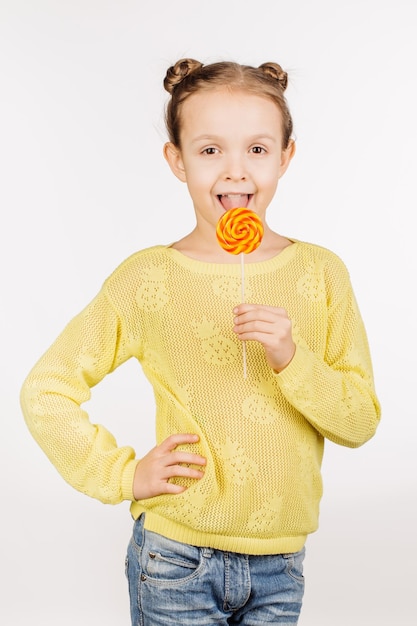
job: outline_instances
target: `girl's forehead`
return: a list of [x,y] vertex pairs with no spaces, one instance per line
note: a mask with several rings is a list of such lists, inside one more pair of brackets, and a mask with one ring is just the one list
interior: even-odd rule
[[229,112],[243,109],[247,111],[252,110],[267,112],[274,116],[277,114],[281,117],[281,113],[279,107],[270,97],[240,88],[218,87],[199,91],[189,96],[182,104],[182,117],[183,121],[190,116],[196,116],[200,118],[203,115],[216,115],[220,113],[225,115]]
[[191,145],[197,142],[211,138],[219,140],[221,138],[228,141],[243,140],[256,137],[269,137],[276,141],[282,142],[282,118],[279,108],[271,99],[243,91],[217,90],[195,93],[185,101],[181,113],[181,141]]

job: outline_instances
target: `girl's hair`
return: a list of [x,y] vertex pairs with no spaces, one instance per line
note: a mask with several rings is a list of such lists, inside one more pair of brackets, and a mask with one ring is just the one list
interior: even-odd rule
[[166,107],[165,121],[169,139],[175,146],[180,147],[181,116],[181,106],[188,97],[200,91],[221,87],[226,87],[231,90],[243,90],[261,96],[269,98],[277,105],[282,115],[283,129],[283,149],[287,148],[293,131],[293,124],[291,116],[284,94],[288,81],[288,75],[278,64],[271,62],[264,63],[257,68],[232,62],[219,62],[205,65],[198,61],[188,58],[183,58],[168,69],[164,81],[164,87],[171,97]]

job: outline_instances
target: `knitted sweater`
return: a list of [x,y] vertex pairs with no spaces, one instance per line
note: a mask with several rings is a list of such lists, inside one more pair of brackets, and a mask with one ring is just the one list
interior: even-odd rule
[[[31,371],[21,390],[22,410],[31,433],[67,482],[82,492],[109,504],[129,500],[134,519],[146,511],[146,528],[184,543],[252,554],[269,554],[296,551],[302,547],[308,534],[316,530],[322,487],[320,471],[325,437],[346,447],[358,447],[373,436],[380,416],[366,334],[344,263],[333,253],[316,245],[296,241],[271,260],[245,264],[245,301],[284,307],[292,321],[296,352],[290,364],[278,375],[266,363],[263,347],[257,342],[247,342],[247,378],[243,377],[242,344],[233,331],[233,307],[241,301],[241,264],[217,264],[193,260],[168,246],[155,246],[132,255],[113,272],[92,302],[72,320]],[[90,389],[129,358],[137,358],[154,390],[156,410],[156,434],[158,444],[173,433],[197,433],[201,441],[181,448],[201,454],[208,460],[202,480],[174,479],[190,488],[180,494],[163,495],[140,501],[133,501],[132,484],[137,461],[132,447],[118,447],[114,437],[103,426],[91,423],[81,405],[90,398]],[[144,413],[138,422],[138,431],[151,417]]]

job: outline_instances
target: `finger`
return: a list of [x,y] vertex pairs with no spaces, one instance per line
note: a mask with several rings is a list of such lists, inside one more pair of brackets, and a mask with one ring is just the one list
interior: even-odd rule
[[239,315],[253,311],[263,311],[276,312],[280,311],[281,312],[285,312],[285,308],[268,305],[255,304],[247,303],[241,303],[233,309],[233,313]]
[[289,343],[293,344],[292,336],[288,333],[262,332],[256,331],[246,331],[248,332],[238,333],[237,334],[238,339],[242,341],[248,340],[249,341],[258,341],[267,349],[277,350],[282,348]]
[[197,443],[199,439],[198,435],[194,434],[172,434],[160,444],[160,449],[165,450],[169,452],[173,451],[178,445]]
[[172,452],[168,458],[167,456],[167,466],[171,466],[179,464],[193,465],[197,465],[202,466],[206,465],[206,458],[200,455],[190,453],[182,452]]
[[234,321],[236,324],[240,324],[252,321],[259,321],[263,322],[274,323],[278,322],[282,320],[289,319],[286,310],[282,308],[255,308],[248,311],[244,312],[234,317]]
[[259,336],[266,335],[271,335],[276,332],[276,328],[273,323],[257,320],[236,324],[233,329],[239,336],[253,335],[254,340]]
[[172,466],[166,469],[170,469],[166,474],[166,479],[168,480],[171,478],[182,477],[186,478],[199,479],[204,476],[204,472],[198,469],[185,467],[180,465]]
[[166,482],[165,482],[162,487],[160,491],[160,494],[179,494],[184,492],[187,488],[184,486],[178,485],[174,483]]

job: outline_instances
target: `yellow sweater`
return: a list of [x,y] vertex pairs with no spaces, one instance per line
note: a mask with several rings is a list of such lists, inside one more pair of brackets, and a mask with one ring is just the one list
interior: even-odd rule
[[[297,353],[282,373],[274,374],[267,364],[261,344],[247,341],[247,379],[243,376],[242,345],[233,332],[233,308],[241,299],[241,265],[207,263],[190,259],[170,247],[156,246],[136,253],[122,263],[106,281],[95,299],[71,322],[30,372],[21,392],[22,409],[30,431],[62,476],[75,488],[108,504],[130,499],[133,518],[146,511],[146,528],[181,542],[250,554],[292,552],[301,548],[308,534],[317,529],[322,485],[320,468],[325,437],[343,446],[358,447],[374,435],[380,416],[366,335],[345,266],[334,253],[315,245],[295,242],[274,258],[260,263],[245,262],[245,301],[284,307],[292,320]],[[202,480],[176,479],[190,488],[180,495],[164,495],[141,501],[133,501],[132,486],[136,462],[133,448],[118,446],[113,436],[102,426],[91,423],[81,405],[90,398],[90,389],[130,357],[138,359],[154,390],[156,405],[156,428],[158,444],[172,433],[198,433],[201,442],[187,448],[208,458]],[[136,427],[140,429],[151,417],[145,413]]]

